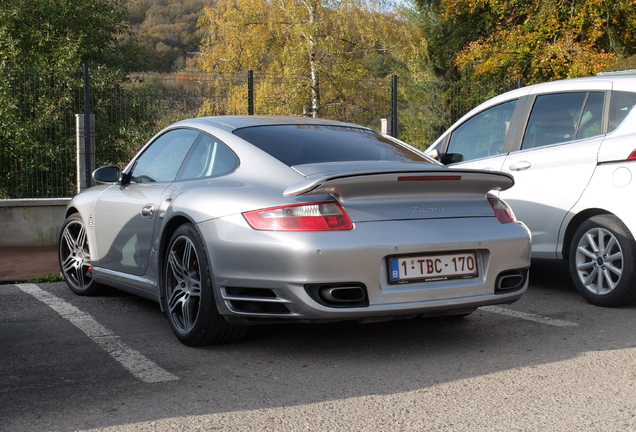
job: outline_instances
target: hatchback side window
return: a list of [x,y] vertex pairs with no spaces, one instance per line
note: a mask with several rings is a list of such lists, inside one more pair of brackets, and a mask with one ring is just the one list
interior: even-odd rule
[[514,100],[492,107],[472,117],[453,131],[450,140],[447,151],[446,163],[451,163],[471,160],[496,155],[502,153],[506,137],[515,108],[519,100]]
[[610,103],[609,124],[608,132],[613,131],[625,118],[636,105],[636,93],[619,91],[614,91],[612,94]]
[[153,142],[142,154],[136,162],[131,175],[131,181],[136,183],[159,182],[168,182],[174,180],[191,146],[197,137],[199,133],[196,131],[188,129],[180,129],[170,131],[162,135]]
[[553,94],[537,96],[527,126],[522,145],[522,149],[533,148],[595,136],[601,133],[601,123],[604,93],[600,92],[589,93],[585,92],[569,93]]
[[201,134],[200,138],[197,142],[192,152],[188,155],[182,172],[179,176],[180,180],[194,179],[208,177],[214,177],[230,173],[238,167],[238,159],[235,154],[224,145],[206,134]]
[[575,137],[575,139],[579,139],[590,138],[602,134],[602,122],[604,98],[605,94],[600,92],[593,92],[589,93],[582,113],[579,120]]

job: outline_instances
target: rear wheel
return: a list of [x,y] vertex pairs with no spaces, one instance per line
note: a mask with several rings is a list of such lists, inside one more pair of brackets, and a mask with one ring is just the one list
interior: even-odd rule
[[197,346],[233,342],[243,337],[246,331],[246,327],[231,324],[220,315],[217,308],[214,295],[210,269],[202,240],[194,227],[190,224],[184,224],[177,229],[170,240],[165,257],[162,284],[162,297],[163,307],[175,335],[184,345]]
[[76,213],[69,216],[64,222],[58,243],[58,255],[62,274],[69,288],[78,295],[88,296],[92,296],[100,294],[104,292],[105,286],[99,284],[93,279],[89,246],[86,229],[83,221],[80,215]]
[[612,215],[597,215],[585,221],[576,231],[570,246],[569,265],[571,277],[579,293],[589,302],[595,305],[609,307],[615,307],[628,305],[636,301],[636,243],[633,236],[620,219]]

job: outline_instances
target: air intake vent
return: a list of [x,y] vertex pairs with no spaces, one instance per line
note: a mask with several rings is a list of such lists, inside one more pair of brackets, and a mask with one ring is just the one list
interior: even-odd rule
[[244,314],[263,315],[290,315],[290,310],[287,305],[289,301],[279,298],[273,290],[261,288],[237,287],[224,287],[221,291],[223,298],[228,306],[232,311]]

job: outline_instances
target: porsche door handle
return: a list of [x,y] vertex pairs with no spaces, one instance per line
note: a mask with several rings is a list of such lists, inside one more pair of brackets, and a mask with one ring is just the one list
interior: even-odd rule
[[152,219],[154,215],[154,205],[152,204],[147,204],[142,208],[141,212],[141,216],[146,219]]
[[510,166],[509,169],[512,171],[521,171],[529,169],[531,167],[531,163],[527,161],[521,161]]

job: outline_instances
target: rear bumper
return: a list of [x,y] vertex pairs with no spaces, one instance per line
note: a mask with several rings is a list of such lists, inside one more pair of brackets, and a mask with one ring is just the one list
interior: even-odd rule
[[[323,322],[378,317],[440,313],[451,310],[514,302],[520,298],[528,286],[527,269],[530,264],[530,233],[522,223],[501,224],[492,217],[357,223],[353,230],[326,232],[269,232],[253,230],[238,216],[210,221],[197,225],[206,242],[219,312],[235,322],[252,323],[291,321]],[[475,251],[479,268],[479,276],[472,279],[444,280],[397,285],[389,283],[388,257],[395,256],[448,252],[454,251]],[[364,287],[365,302],[325,303],[310,291],[309,286],[327,286]],[[495,286],[501,283],[501,275],[518,274],[525,275],[519,282],[497,292]]]

